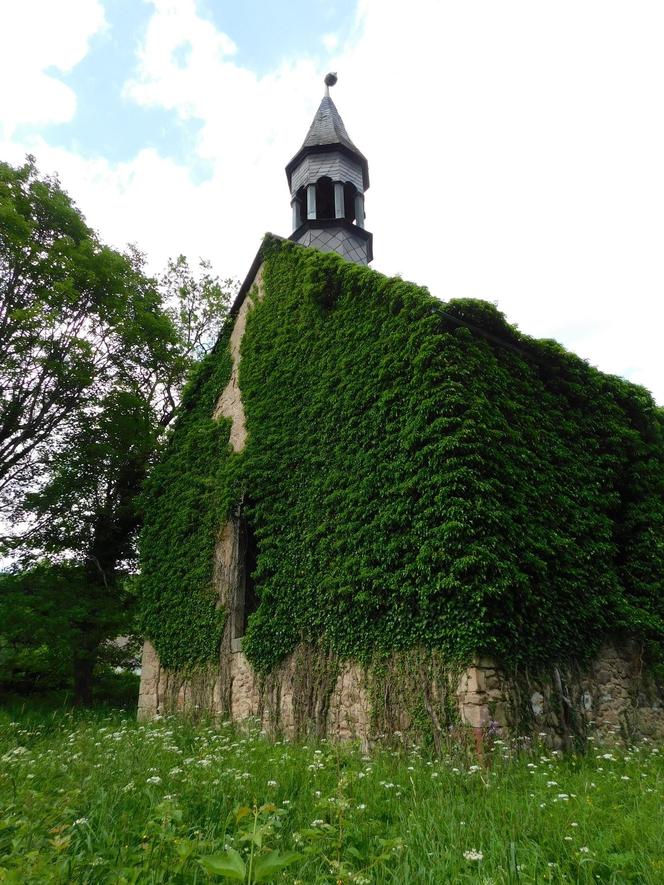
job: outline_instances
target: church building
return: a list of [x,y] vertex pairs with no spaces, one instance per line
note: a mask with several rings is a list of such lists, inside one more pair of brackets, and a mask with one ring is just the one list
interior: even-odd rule
[[205,712],[236,720],[257,717],[273,734],[426,740],[437,748],[452,734],[480,739],[486,730],[546,733],[554,746],[567,746],[582,733],[664,735],[664,418],[645,389],[602,373],[552,341],[534,340],[511,326],[492,304],[473,300],[440,301],[422,287],[372,271],[373,239],[364,222],[369,163],[351,139],[329,92],[337,75],[327,74],[323,98],[301,147],[286,166],[294,231],[286,238],[268,235],[260,247],[213,352],[198,367],[185,392],[179,418],[148,484],[141,542],[141,626],[145,636],[138,716]]

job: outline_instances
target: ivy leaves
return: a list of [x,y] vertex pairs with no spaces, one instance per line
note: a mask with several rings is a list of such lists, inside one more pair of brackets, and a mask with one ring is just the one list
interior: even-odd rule
[[[421,645],[439,649],[451,661],[466,660],[480,650],[516,664],[534,664],[589,653],[607,632],[617,628],[661,638],[664,612],[664,451],[661,416],[644,390],[598,372],[553,342],[537,342],[512,329],[493,305],[472,301],[440,303],[421,288],[343,261],[336,255],[271,241],[265,251],[265,298],[252,308],[242,344],[240,383],[249,436],[243,455],[230,457],[221,437],[212,443],[211,405],[230,372],[226,344],[221,341],[190,391],[187,408],[155,477],[147,531],[145,573],[156,611],[179,613],[150,618],[150,633],[162,654],[175,646],[167,631],[177,627],[182,637],[172,661],[180,665],[203,654],[199,621],[191,615],[211,571],[211,536],[242,487],[258,546],[255,586],[262,602],[250,621],[243,645],[257,671],[268,672],[301,641],[320,643],[343,656],[367,659],[377,653]],[[183,507],[192,514],[189,528],[182,531]],[[199,486],[215,494],[191,494]]]

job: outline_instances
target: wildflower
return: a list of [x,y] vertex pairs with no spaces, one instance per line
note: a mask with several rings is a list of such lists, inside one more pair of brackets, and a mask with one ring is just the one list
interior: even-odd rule
[[570,836],[565,836],[564,839],[566,841],[572,841],[572,837]]
[[579,851],[583,853],[589,853],[590,851],[589,847],[585,846],[583,846],[579,848]]
[[89,821],[88,822],[88,818],[82,817],[73,821],[72,826],[72,827],[79,826],[87,825]]
[[274,788],[278,786],[277,781],[275,780],[268,780],[267,782],[267,786],[271,788]]
[[357,805],[357,810],[362,811],[366,809],[366,804],[362,803]]
[[317,819],[313,821],[312,820],[311,826],[314,827],[319,827],[324,825],[325,821],[321,819]]
[[478,861],[478,862],[483,860],[483,853],[475,849],[471,849],[463,852],[463,856],[466,860],[471,861]]
[[626,781],[630,780],[630,777],[626,775],[622,775],[624,776],[621,776],[621,780]]
[[159,776],[156,775],[149,777],[146,781],[147,784],[151,784],[156,785],[161,783],[161,779]]
[[571,822],[570,825],[572,827],[577,827],[579,826],[577,822]]

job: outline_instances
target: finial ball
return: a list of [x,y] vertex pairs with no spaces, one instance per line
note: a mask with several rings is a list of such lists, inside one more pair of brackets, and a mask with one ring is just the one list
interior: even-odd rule
[[324,81],[326,86],[330,87],[336,84],[338,79],[336,72],[329,72],[325,77]]

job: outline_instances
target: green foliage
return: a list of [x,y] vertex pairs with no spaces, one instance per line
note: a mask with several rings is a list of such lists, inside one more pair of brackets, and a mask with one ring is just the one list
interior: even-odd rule
[[[0,162],[0,511],[4,542],[24,569],[25,586],[35,587],[34,559],[66,563],[67,580],[40,581],[40,602],[67,637],[80,637],[74,668],[76,697],[82,702],[92,701],[92,675],[105,639],[131,630],[123,580],[132,563],[140,518],[138,495],[175,411],[185,377],[216,336],[226,314],[234,283],[218,280],[204,261],[194,273],[183,256],[169,263],[167,271],[157,282],[145,274],[143,256],[133,247],[124,255],[101,244],[57,179],[40,176],[33,158],[17,169]],[[62,661],[30,641],[29,631],[21,648],[14,633],[10,650],[17,665],[22,656],[41,666]],[[22,612],[33,602],[30,592],[17,603]],[[77,586],[75,605],[71,607],[68,580]],[[62,666],[54,668],[53,679],[60,680]],[[10,641],[0,622],[4,645]]]
[[488,741],[482,761],[457,745],[444,747],[440,757],[432,757],[415,747],[365,752],[352,745],[274,743],[260,734],[260,726],[242,731],[206,724],[195,727],[181,716],[143,725],[130,716],[28,709],[0,710],[0,882],[24,885],[95,883],[146,885],[236,881],[312,885],[408,885],[474,882],[531,885],[546,883],[632,883],[660,885],[664,874],[664,833],[661,822],[661,798],[664,787],[664,753],[650,741],[624,748],[588,742],[582,755],[560,755],[537,743]]
[[[101,583],[90,583],[85,568],[72,562],[57,564],[43,562],[21,573],[0,575],[0,689],[24,692],[44,691],[59,688],[71,689],[75,653],[86,642],[90,624],[94,623],[96,632],[114,637],[128,628],[131,598],[121,585],[110,590]],[[113,663],[123,663],[117,655]]]
[[[553,342],[532,340],[508,325],[496,307],[477,301],[438,302],[424,289],[310,249],[270,240],[265,246],[264,297],[251,311],[243,343],[240,382],[249,433],[247,447],[232,471],[209,414],[229,372],[227,349],[221,341],[172,438],[167,456],[157,472],[144,542],[144,581],[151,587],[146,631],[170,665],[214,657],[218,632],[200,631],[197,610],[209,584],[213,532],[242,491],[258,543],[256,585],[261,605],[250,620],[243,646],[257,670],[267,673],[301,641],[317,642],[342,655],[368,659],[376,653],[422,645],[440,650],[449,661],[464,661],[480,650],[513,664],[536,664],[589,654],[607,633],[624,630],[660,642],[664,634],[664,456],[662,416],[646,391],[620,379],[604,375]],[[212,506],[202,513],[207,493]]]
[[300,859],[302,855],[292,851],[282,852],[270,849],[267,843],[282,824],[282,819],[288,815],[284,808],[279,808],[273,803],[269,802],[251,809],[247,806],[240,807],[235,815],[237,841],[248,844],[249,855],[245,862],[239,851],[231,847],[222,853],[200,857],[199,862],[210,875],[223,877],[243,882],[249,885],[273,880],[275,876]]
[[0,504],[10,509],[20,499],[19,492],[39,479],[44,459],[57,443],[59,434],[77,412],[98,399],[100,384],[135,374],[149,362],[164,362],[176,337],[169,320],[160,308],[160,297],[153,283],[143,274],[136,255],[124,255],[101,244],[56,178],[40,176],[32,157],[18,169],[0,162],[0,407]]
[[231,365],[227,337],[222,336],[214,349],[201,363],[185,392],[177,424],[165,447],[164,455],[148,480],[145,497],[148,503],[147,517],[140,541],[142,572],[140,583],[142,605],[141,630],[154,641],[164,666],[181,668],[201,664],[214,658],[224,624],[224,612],[217,608],[212,586],[213,555],[216,535],[237,496],[236,478],[237,456],[232,456],[229,444],[230,421],[211,419],[217,399],[230,377]]

